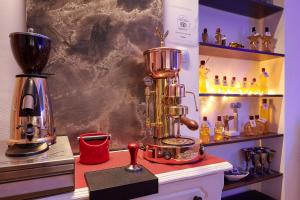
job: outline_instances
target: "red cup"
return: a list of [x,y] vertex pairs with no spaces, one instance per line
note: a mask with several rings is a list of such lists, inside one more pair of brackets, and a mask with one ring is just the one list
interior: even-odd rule
[[[90,164],[90,165],[103,163],[109,160],[109,138],[110,138],[108,134],[98,132],[96,133],[89,133],[81,134],[79,138],[79,142],[80,156],[79,162],[83,164]],[[94,139],[96,140],[85,141],[84,137],[88,137],[86,136],[107,136],[106,139],[102,140]]]

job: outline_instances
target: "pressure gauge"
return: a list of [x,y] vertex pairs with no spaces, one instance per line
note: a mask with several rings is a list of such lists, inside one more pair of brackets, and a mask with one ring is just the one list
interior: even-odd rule
[[150,76],[146,76],[143,80],[145,84],[145,85],[149,87],[153,85],[153,80]]

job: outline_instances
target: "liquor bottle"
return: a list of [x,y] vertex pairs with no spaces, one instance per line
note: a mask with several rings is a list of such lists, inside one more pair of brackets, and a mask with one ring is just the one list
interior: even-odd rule
[[269,27],[265,27],[265,32],[263,36],[261,37],[262,39],[262,50],[267,52],[271,52],[272,50],[272,35],[269,30]]
[[259,87],[256,81],[256,78],[253,78],[250,86],[250,92],[253,94],[258,94],[259,92]]
[[216,45],[221,45],[222,43],[222,37],[221,30],[222,29],[218,28],[217,27],[215,35]]
[[260,135],[265,133],[266,126],[265,128],[265,125],[267,124],[263,123],[264,122],[260,119],[259,115],[255,115],[256,130],[256,133]]
[[221,93],[221,88],[220,81],[218,75],[215,75],[214,84],[214,89],[215,93]]
[[232,77],[232,79],[230,85],[230,92],[232,93],[236,93],[237,91],[236,77]]
[[263,98],[262,103],[260,107],[260,120],[265,123],[265,131],[263,131],[267,133],[268,131],[268,126],[270,122],[270,107],[267,100],[268,99],[264,99]]
[[245,135],[249,136],[253,136],[257,134],[256,131],[256,123],[254,118],[255,117],[251,115],[250,117],[249,115],[249,122],[246,123],[244,127],[244,129]]
[[199,92],[202,93],[207,93],[207,73],[209,72],[208,68],[206,68],[205,64],[206,64],[204,60],[201,60],[200,66],[199,69]]
[[216,141],[220,141],[224,139],[224,124],[223,124],[221,116],[219,116],[218,115],[217,120],[215,124],[214,131],[214,140]]
[[262,68],[262,72],[260,76],[260,87],[261,93],[266,94],[268,94],[268,78],[269,76],[265,69],[266,68]]
[[202,141],[202,143],[207,144],[210,142],[210,128],[208,123],[207,118],[205,115],[203,118],[203,122],[201,123],[200,130],[200,138]]
[[207,28],[205,28],[203,29],[202,38],[202,42],[207,43],[208,41],[208,33]]
[[256,28],[254,27],[252,27],[252,31],[251,35],[247,38],[250,40],[250,49],[254,50],[258,50],[259,48],[259,42],[260,34],[256,32]]
[[247,80],[246,76],[245,78],[244,76],[241,88],[241,92],[244,94],[247,94],[249,92],[249,88]]
[[225,76],[223,76],[222,85],[222,93],[228,93],[228,86],[227,77]]

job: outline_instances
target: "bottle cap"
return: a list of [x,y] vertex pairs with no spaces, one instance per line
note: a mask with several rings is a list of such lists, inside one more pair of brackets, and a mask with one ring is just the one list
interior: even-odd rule
[[219,29],[218,27],[216,30],[217,33],[220,33],[221,31],[220,27]]
[[249,116],[250,121],[251,120],[254,120],[254,116],[250,115],[252,116]]
[[265,27],[265,32],[269,32],[269,27]]
[[221,116],[217,116],[217,121],[222,121],[222,117]]
[[267,103],[267,99],[262,99],[262,101],[264,104]]
[[232,77],[232,81],[233,79],[235,82],[236,78],[237,77]]
[[245,77],[244,76],[243,81],[247,81],[247,77]]
[[256,78],[253,78],[253,82],[256,82]]
[[215,75],[215,79],[218,79],[218,75]]
[[205,33],[209,32],[207,30],[207,28],[204,28],[203,32]]
[[207,121],[207,117],[205,115],[203,118],[203,121]]
[[256,32],[256,28],[254,27],[252,27],[252,32]]
[[205,65],[206,61],[205,63],[205,60],[201,60],[200,63],[201,65]]
[[262,72],[265,72],[266,71],[265,68],[262,68]]
[[225,76],[223,76],[223,80],[226,80],[228,78]]
[[259,119],[259,115],[255,115],[255,119]]

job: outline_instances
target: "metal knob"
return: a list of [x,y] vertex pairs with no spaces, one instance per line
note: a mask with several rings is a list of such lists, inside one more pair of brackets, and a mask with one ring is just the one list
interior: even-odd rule
[[127,172],[128,171],[135,172],[142,170],[142,166],[138,165],[137,162],[137,154],[139,149],[139,145],[136,143],[130,143],[128,144],[128,148],[130,155],[130,165],[126,167]]

